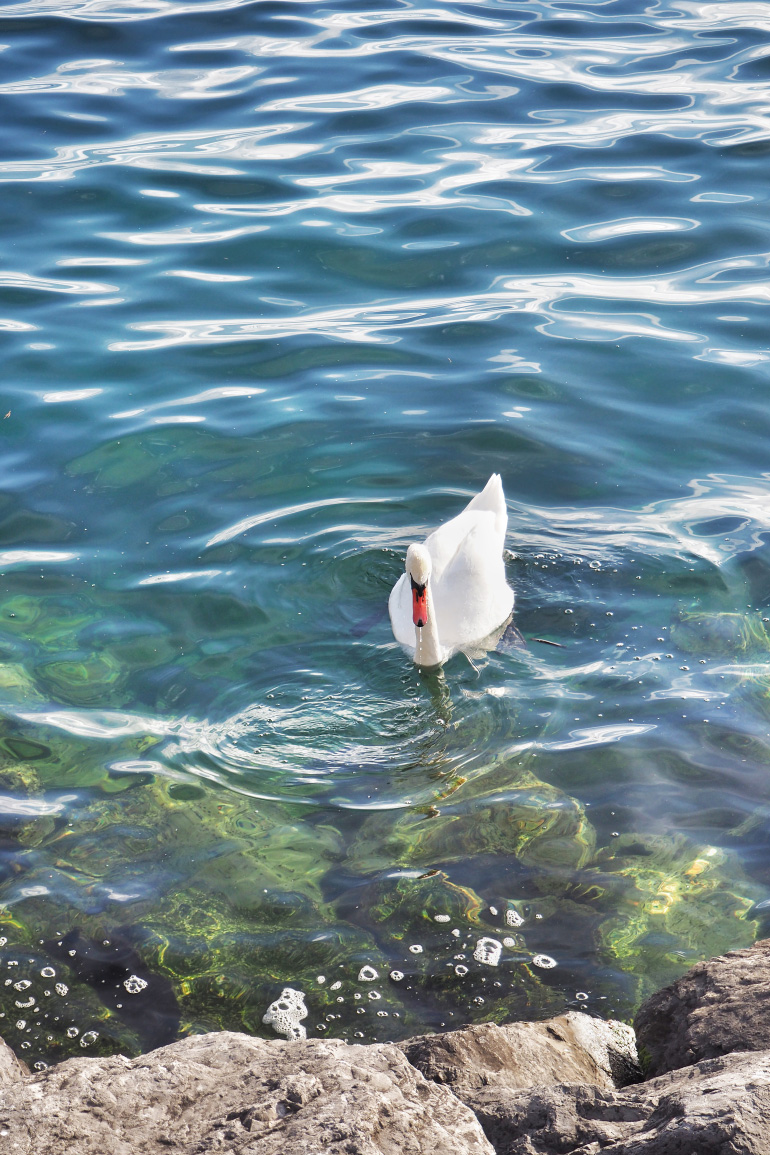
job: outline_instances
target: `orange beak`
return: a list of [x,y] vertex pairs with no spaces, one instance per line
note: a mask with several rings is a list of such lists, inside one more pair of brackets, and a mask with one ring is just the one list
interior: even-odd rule
[[415,625],[420,628],[427,624],[427,598],[426,585],[418,585],[410,575],[413,600],[413,620]]

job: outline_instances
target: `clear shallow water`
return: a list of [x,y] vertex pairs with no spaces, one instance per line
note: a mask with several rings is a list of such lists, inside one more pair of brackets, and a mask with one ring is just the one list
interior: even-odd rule
[[[180,1032],[224,1026],[269,1034],[261,1015],[286,984],[306,992],[308,1033],[382,1040],[481,1019],[541,1017],[574,1005],[627,1017],[643,995],[701,957],[750,942],[764,923],[752,906],[768,896],[769,498],[767,389],[769,4],[555,3],[428,5],[27,2],[0,12],[0,180],[3,202],[0,327],[4,355],[0,529],[0,938],[0,1030],[31,1062],[157,1045]],[[509,505],[509,572],[528,649],[495,653],[474,666],[458,655],[439,676],[414,670],[393,641],[384,607],[408,543],[454,513],[494,470],[502,473]],[[496,968],[472,957],[481,936],[507,940]]]

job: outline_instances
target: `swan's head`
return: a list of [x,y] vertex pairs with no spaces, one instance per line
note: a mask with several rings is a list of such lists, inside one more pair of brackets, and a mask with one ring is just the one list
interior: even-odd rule
[[431,558],[429,552],[422,544],[411,544],[408,549],[406,557],[406,572],[410,579],[413,601],[413,620],[416,627],[421,628],[427,624],[428,616],[427,585],[431,571]]

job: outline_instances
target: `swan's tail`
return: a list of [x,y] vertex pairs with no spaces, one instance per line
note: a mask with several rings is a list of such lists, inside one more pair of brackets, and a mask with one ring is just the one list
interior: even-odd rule
[[470,501],[466,509],[489,511],[495,514],[495,527],[498,533],[504,538],[507,528],[507,511],[501,478],[499,474],[495,473],[490,478],[483,490]]

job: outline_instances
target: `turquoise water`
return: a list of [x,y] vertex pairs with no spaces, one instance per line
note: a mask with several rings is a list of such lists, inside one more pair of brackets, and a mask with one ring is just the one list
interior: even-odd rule
[[[75,1053],[135,1053],[186,1032],[224,1027],[273,1035],[261,1016],[286,985],[305,992],[308,1034],[384,1040],[477,1020],[543,1017],[573,1006],[627,1018],[644,995],[703,957],[754,940],[770,880],[768,817],[770,581],[767,365],[770,4],[472,2],[453,4],[112,0],[21,0],[0,10],[0,328],[4,368],[0,401],[0,973],[0,1032],[33,1064]],[[385,608],[408,544],[454,513],[498,470],[509,506],[508,571],[525,648],[451,660],[441,674],[416,671],[393,641]],[[479,937],[504,944],[496,968],[473,958]]]

